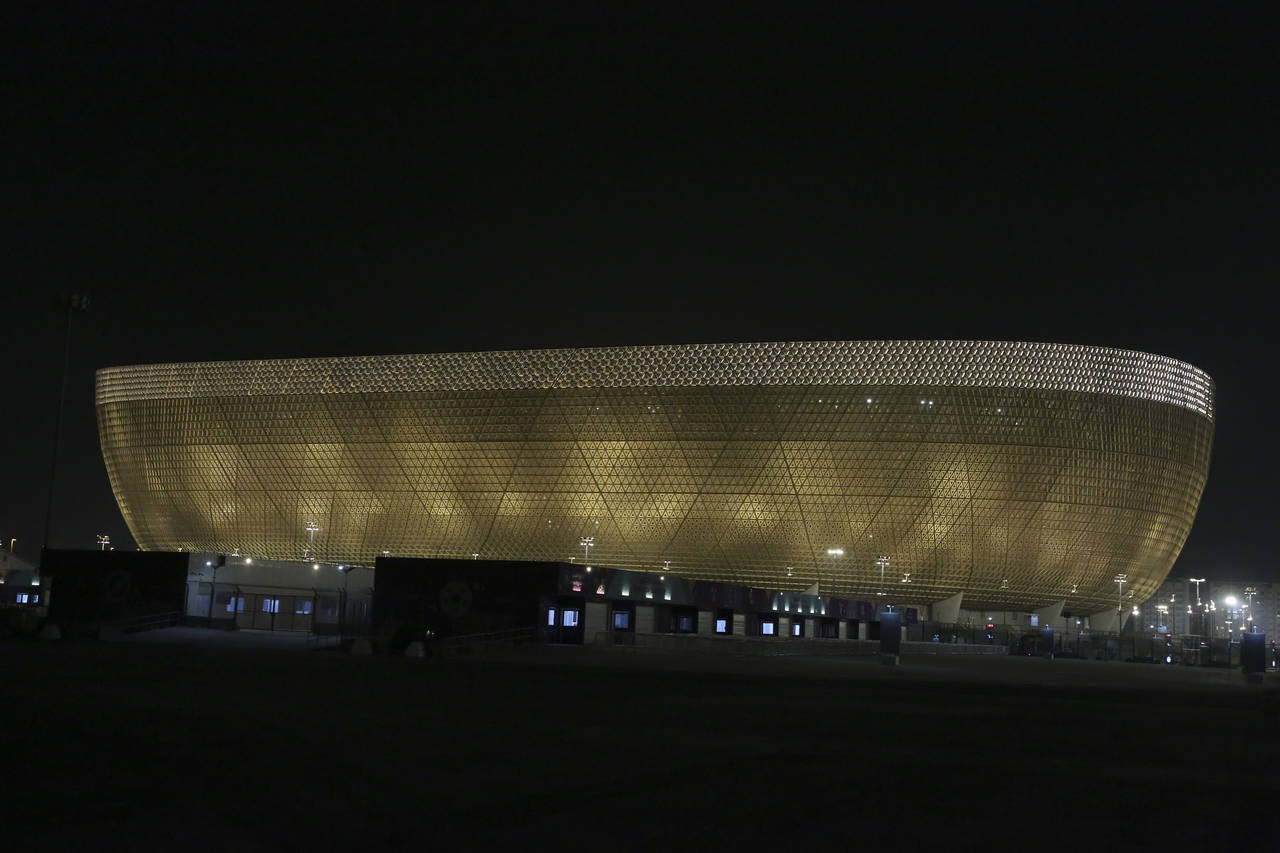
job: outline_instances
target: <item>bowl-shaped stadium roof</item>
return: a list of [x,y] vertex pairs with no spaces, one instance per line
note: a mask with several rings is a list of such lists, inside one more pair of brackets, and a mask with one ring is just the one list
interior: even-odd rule
[[823,593],[864,598],[882,591],[880,562],[897,600],[930,601],[963,591],[968,601],[1014,608],[1067,600],[1077,609],[1115,607],[1115,573],[1127,573],[1129,592],[1145,598],[1168,573],[1189,532],[1208,470],[1213,430],[1213,385],[1204,371],[1174,359],[1127,350],[1040,343],[929,341],[849,341],[600,348],[144,365],[103,369],[98,375],[97,400],[102,450],[119,505],[140,547],[363,562],[379,554],[545,560],[577,559],[771,588],[802,588],[817,581]]

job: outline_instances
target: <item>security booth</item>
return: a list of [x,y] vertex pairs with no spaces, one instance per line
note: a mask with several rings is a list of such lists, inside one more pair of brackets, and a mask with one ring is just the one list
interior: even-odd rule
[[881,654],[895,656],[900,653],[901,639],[901,630],[904,613],[895,611],[886,611],[879,614],[879,620],[876,624],[878,628],[877,632]]

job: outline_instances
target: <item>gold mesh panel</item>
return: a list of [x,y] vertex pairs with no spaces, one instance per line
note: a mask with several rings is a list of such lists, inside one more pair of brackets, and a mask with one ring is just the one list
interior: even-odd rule
[[1022,608],[1066,598],[1079,609],[1115,606],[1115,573],[1128,572],[1126,592],[1145,599],[1168,573],[1190,529],[1207,474],[1213,429],[1212,382],[1202,371],[1172,359],[1130,351],[1052,344],[900,341],[707,345],[155,365],[104,369],[97,376],[101,447],[117,500],[139,546],[297,559],[309,548],[308,522],[318,525],[313,556],[364,563],[378,554],[542,560],[582,559],[581,537],[593,536],[592,563],[654,570],[769,588],[800,589],[818,580],[823,593],[864,599],[880,590],[879,555],[891,557],[885,577],[896,600],[927,602],[964,590],[967,601]]

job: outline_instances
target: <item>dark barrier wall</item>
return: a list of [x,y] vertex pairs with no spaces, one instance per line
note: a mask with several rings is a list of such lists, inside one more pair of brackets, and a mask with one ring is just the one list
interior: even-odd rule
[[184,610],[189,554],[176,552],[50,550],[43,551],[40,572],[49,584],[48,619],[65,629],[77,624],[116,623],[143,616],[179,612]]
[[1241,635],[1241,663],[1243,671],[1247,673],[1260,673],[1266,670],[1266,641],[1265,634],[1257,633],[1247,633]]
[[379,557],[376,562],[373,610],[374,628],[381,634],[419,640],[428,629],[438,636],[453,636],[533,627],[540,624],[538,618],[544,600],[554,600],[558,589],[560,574],[570,568],[567,564],[514,562],[479,560],[452,560]]

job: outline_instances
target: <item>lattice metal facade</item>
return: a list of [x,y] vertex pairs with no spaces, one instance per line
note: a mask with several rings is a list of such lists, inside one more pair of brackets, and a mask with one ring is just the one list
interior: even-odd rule
[[1168,573],[1190,529],[1208,471],[1213,431],[1213,384],[1205,372],[1173,359],[1130,351],[1068,345],[993,342],[895,341],[694,345],[156,365],[108,368],[97,374],[97,403],[102,451],[119,506],[140,547],[369,563],[377,554],[541,560],[583,559],[582,538],[592,538],[591,562],[780,589],[799,589],[817,581],[823,593],[864,599],[883,590],[878,558],[887,556],[883,587],[895,600],[926,602],[964,591],[966,601],[1025,608],[1064,599],[1079,610],[1116,606],[1115,573],[1128,573],[1125,595],[1146,599]]

